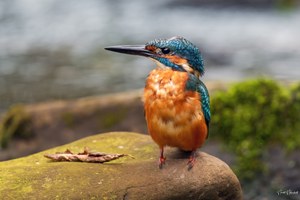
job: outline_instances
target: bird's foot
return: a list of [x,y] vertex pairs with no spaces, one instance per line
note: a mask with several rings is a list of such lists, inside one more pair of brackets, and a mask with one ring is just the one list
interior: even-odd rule
[[166,158],[167,157],[160,157],[159,160],[159,167],[161,170],[164,164],[165,164]]
[[165,163],[166,159],[166,157],[164,157],[163,153],[164,155],[164,148],[162,147],[161,146],[160,151],[159,166],[160,169],[162,169],[162,167]]
[[196,161],[196,155],[197,157],[196,152],[197,151],[192,151],[188,162],[187,164],[188,166],[188,170],[191,170],[193,167]]

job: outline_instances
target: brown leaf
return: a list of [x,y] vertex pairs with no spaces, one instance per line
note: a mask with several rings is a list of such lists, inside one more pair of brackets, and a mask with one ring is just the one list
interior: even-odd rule
[[85,147],[83,152],[76,154],[73,153],[68,149],[64,152],[63,153],[47,154],[44,155],[45,157],[50,159],[54,161],[62,161],[79,162],[83,162],[102,163],[107,162],[129,155],[123,154],[112,154],[100,152],[91,152]]

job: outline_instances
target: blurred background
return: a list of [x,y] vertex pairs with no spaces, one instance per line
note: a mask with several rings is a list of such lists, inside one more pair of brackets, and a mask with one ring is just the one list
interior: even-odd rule
[[[222,111],[231,107],[226,99],[234,99],[234,105],[241,103],[243,109],[248,109],[252,100],[242,104],[239,96],[245,97],[244,91],[252,91],[258,87],[263,88],[251,96],[259,99],[257,107],[248,111],[261,110],[272,103],[272,108],[266,108],[267,117],[253,114],[249,118],[236,114],[235,110],[231,109],[233,115],[242,122],[236,126],[249,129],[234,129],[230,120],[229,125],[215,120],[212,132],[219,133],[228,132],[235,142],[229,143],[224,135],[209,140],[203,150],[224,160],[236,170],[242,183],[246,199],[300,199],[299,195],[284,195],[278,196],[277,192],[289,190],[300,192],[300,152],[297,148],[300,144],[300,139],[295,141],[293,133],[299,134],[300,86],[290,90],[283,88],[300,81],[300,2],[296,0],[188,0],[184,1],[176,0],[147,1],[137,0],[126,1],[92,0],[82,1],[78,0],[0,0],[0,114],[0,160],[6,160],[26,155],[75,140],[95,133],[115,130],[128,131],[147,132],[143,115],[139,89],[144,87],[144,82],[147,75],[155,66],[151,61],[144,58],[111,53],[104,50],[106,46],[125,44],[143,44],[156,38],[168,38],[176,35],[185,37],[199,47],[205,60],[206,72],[204,79],[214,97],[213,108],[215,119],[229,119]],[[239,82],[258,77],[276,81],[262,81],[247,83],[239,88],[232,89],[230,94],[214,95],[214,90],[223,89],[228,83]],[[265,147],[270,138],[275,141],[285,141],[287,137],[292,141],[279,145],[273,145],[266,151]],[[290,119],[281,124],[272,118],[278,117],[278,112],[284,113],[283,118]],[[252,124],[252,118],[263,121],[256,129],[248,126]],[[267,166],[251,162],[258,158]],[[261,139],[258,146],[252,147],[257,137]],[[258,132],[254,139],[248,136],[254,131]],[[7,141],[14,135],[18,136],[8,145]],[[278,134],[272,138],[269,133],[279,130]],[[288,147],[290,154],[286,154],[283,145]],[[229,146],[226,152],[221,146],[225,144]],[[291,114],[283,112],[289,109],[295,111]],[[254,153],[248,149],[261,149]],[[242,137],[235,138],[235,132]],[[278,86],[277,83],[284,83],[284,86]],[[261,96],[266,96],[265,100],[261,100]]]
[[281,80],[298,80],[300,76],[300,39],[300,14],[297,0],[261,0],[257,1],[237,0],[224,1],[218,0],[197,0],[181,1],[173,0],[151,1],[142,1],[136,0],[128,1],[90,0],[86,1],[74,0],[45,0],[38,2],[31,0],[0,0],[0,111],[4,111],[11,105],[15,103],[31,103],[48,100],[77,98],[83,96],[115,92],[139,88],[143,87],[146,74],[154,67],[153,63],[142,58],[117,55],[102,50],[105,46],[121,44],[144,44],[148,41],[157,38],[167,38],[177,35],[185,37],[197,45],[204,54],[206,69],[205,80],[222,80],[226,81],[239,80],[249,77],[258,76],[268,76]]

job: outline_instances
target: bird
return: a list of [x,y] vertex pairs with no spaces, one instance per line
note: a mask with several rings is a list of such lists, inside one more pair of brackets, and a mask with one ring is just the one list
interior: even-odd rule
[[168,39],[155,39],[143,45],[123,45],[111,46],[104,48],[107,50],[120,53],[143,56],[149,58],[155,62],[157,67],[152,70],[147,77],[143,95],[144,109],[144,113],[148,128],[148,132],[154,141],[159,147],[160,151],[159,162],[159,168],[162,168],[166,161],[164,154],[165,146],[176,147],[191,154],[187,163],[189,169],[193,168],[197,155],[197,149],[201,147],[208,137],[209,131],[209,125],[211,117],[210,106],[210,99],[208,90],[204,83],[200,80],[204,73],[204,62],[199,48],[183,37],[179,36],[175,36]]

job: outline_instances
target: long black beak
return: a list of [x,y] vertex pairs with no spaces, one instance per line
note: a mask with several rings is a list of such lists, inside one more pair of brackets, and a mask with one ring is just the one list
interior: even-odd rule
[[119,45],[117,46],[113,46],[107,47],[104,49],[111,51],[120,53],[136,55],[144,56],[148,57],[152,57],[154,54],[154,53],[146,49],[145,50],[145,45]]

